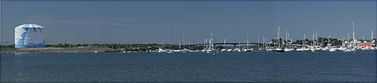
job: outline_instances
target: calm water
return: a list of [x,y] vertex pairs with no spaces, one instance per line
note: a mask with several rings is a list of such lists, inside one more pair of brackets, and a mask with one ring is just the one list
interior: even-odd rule
[[165,53],[81,53],[56,53],[34,54],[1,54],[1,82],[219,82],[217,81],[226,82],[282,82],[360,82],[372,82],[376,81],[376,52],[364,51],[362,52],[348,52],[350,53],[336,52],[332,53],[328,52],[319,52],[315,53],[309,52],[287,52],[283,53],[267,52],[260,52],[238,53],[233,52],[219,53],[215,55],[203,53],[173,53],[169,54]]

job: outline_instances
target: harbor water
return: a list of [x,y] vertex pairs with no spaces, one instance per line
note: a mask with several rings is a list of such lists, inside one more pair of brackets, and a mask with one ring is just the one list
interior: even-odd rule
[[376,53],[372,51],[358,51],[356,52],[285,52],[281,53],[273,52],[231,52],[209,53],[148,53],[144,52],[126,53],[39,53],[17,54],[1,54],[1,82],[376,82]]

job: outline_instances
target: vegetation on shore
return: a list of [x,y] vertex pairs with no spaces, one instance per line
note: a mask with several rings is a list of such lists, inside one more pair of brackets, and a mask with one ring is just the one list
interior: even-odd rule
[[[104,47],[114,49],[119,49],[127,51],[139,51],[156,50],[160,48],[167,49],[182,49],[184,48],[194,50],[200,50],[206,47],[203,45],[194,45],[188,46],[190,45],[184,45],[180,46],[176,44],[53,44],[55,45],[47,44],[49,45],[45,45],[45,47],[68,48],[93,48]],[[330,44],[333,46],[341,46],[343,41],[338,39],[332,38],[322,38],[320,37],[315,40],[316,41],[311,40],[307,39],[303,40],[299,40],[293,41],[280,39],[280,41],[279,43],[283,44],[284,41],[284,43],[291,42],[288,44],[294,44],[301,45],[305,42],[306,45],[311,45],[315,42],[317,46],[327,46],[325,45]],[[268,45],[272,47],[278,46],[277,45],[278,41],[276,40],[278,39],[272,39],[272,44]],[[232,46],[222,46],[220,45],[215,47],[217,48],[215,49],[232,48],[234,47]],[[14,45],[0,45],[1,48],[14,48]],[[260,48],[256,45],[253,45],[249,47],[252,48]]]

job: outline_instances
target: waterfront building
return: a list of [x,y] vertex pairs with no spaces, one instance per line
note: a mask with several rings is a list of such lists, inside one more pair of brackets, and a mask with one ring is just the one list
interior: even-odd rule
[[45,43],[44,36],[44,31],[42,26],[35,24],[24,24],[17,26],[15,29],[15,48],[40,48],[44,47]]

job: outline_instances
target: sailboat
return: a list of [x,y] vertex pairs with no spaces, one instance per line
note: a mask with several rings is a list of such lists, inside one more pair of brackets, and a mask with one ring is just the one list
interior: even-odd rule
[[293,51],[295,49],[289,48],[288,47],[289,41],[288,43],[289,37],[288,39],[289,34],[287,30],[286,31],[286,37],[285,42],[286,40],[284,51],[288,52],[289,51]]
[[355,45],[358,43],[355,43],[359,40],[355,39],[355,21],[353,21],[352,24],[353,31],[352,34],[352,39],[347,49],[343,51],[346,52],[351,52],[351,51],[355,52],[356,51],[358,47]]
[[298,51],[305,51],[305,45],[306,39],[305,41],[306,37],[305,33],[304,32],[304,40],[302,42],[302,47],[295,50]]
[[[249,48],[249,39],[247,37],[247,41],[246,48],[242,50],[244,51],[242,52],[250,52],[254,49],[253,48]],[[259,43],[259,42],[258,41],[258,43]],[[259,47],[259,46],[258,45],[258,47]]]
[[278,30],[277,34],[278,38],[277,36],[278,46],[275,50],[277,52],[284,52],[284,51],[281,47],[280,41],[281,42],[280,38],[281,40],[280,35],[280,26],[278,26]]

